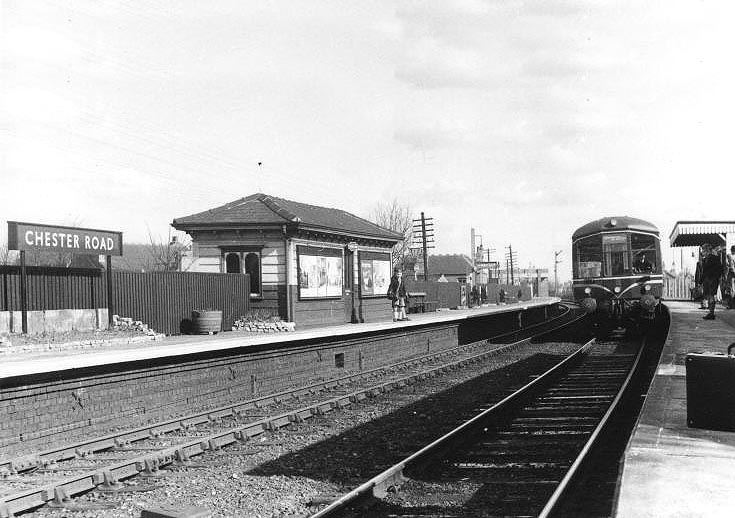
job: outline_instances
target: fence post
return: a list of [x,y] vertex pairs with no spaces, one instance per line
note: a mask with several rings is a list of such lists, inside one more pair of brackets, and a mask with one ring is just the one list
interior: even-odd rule
[[107,294],[108,318],[108,328],[112,328],[113,318],[113,305],[112,282],[112,262],[111,255],[106,255],[106,266],[107,270],[106,274]]
[[27,283],[26,260],[26,255],[25,250],[20,250],[20,267],[21,265],[20,273],[21,281],[20,285],[22,320],[22,330],[23,334],[28,334],[27,312],[28,308],[27,299]]

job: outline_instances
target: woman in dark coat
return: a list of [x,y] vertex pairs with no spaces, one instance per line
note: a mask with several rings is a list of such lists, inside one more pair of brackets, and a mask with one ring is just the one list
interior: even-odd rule
[[402,270],[396,269],[391,279],[388,291],[388,298],[391,299],[393,308],[393,321],[402,321],[409,320],[406,316],[406,308],[408,296],[402,277]]

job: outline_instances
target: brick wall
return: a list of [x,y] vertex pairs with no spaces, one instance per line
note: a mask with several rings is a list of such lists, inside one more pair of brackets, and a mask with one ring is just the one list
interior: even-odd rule
[[[436,324],[410,330],[390,330],[360,338],[292,343],[286,348],[277,344],[176,358],[171,357],[150,362],[136,362],[73,370],[44,375],[0,380],[0,448],[0,456],[25,452],[31,448],[43,447],[60,440],[71,440],[86,432],[104,433],[120,426],[129,427],[222,405],[252,396],[277,392],[285,389],[380,366],[401,359],[451,347],[458,343],[458,324]],[[344,368],[335,367],[335,356],[338,352],[344,354]]]

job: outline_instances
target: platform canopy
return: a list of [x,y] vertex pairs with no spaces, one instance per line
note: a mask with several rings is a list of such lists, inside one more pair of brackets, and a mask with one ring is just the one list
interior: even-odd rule
[[698,246],[708,243],[714,246],[720,246],[728,244],[728,236],[731,241],[735,233],[735,221],[679,221],[675,225],[670,235],[670,246],[675,247]]

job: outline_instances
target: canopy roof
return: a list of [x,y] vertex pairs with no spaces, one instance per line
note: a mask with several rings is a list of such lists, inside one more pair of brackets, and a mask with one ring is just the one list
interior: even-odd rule
[[727,233],[735,234],[735,221],[679,221],[675,225],[670,235],[670,247],[700,246],[706,243],[708,243],[714,246],[719,246],[727,244]]

